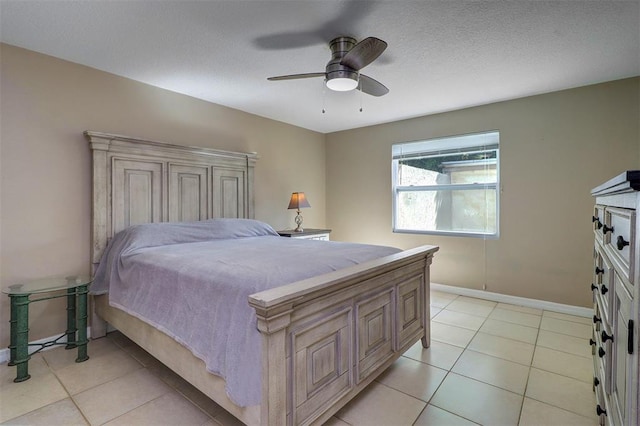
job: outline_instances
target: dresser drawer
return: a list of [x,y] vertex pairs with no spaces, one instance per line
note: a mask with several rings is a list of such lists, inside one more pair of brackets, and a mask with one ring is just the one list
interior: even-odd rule
[[605,206],[601,205],[594,205],[594,212],[592,218],[593,229],[595,236],[596,241],[602,243],[603,239],[603,234],[602,230],[605,220]]
[[595,287],[596,300],[600,307],[600,311],[603,322],[611,323],[612,314],[611,313],[612,305],[611,301],[613,297],[613,287],[614,283],[613,278],[613,265],[602,249],[597,244],[596,246],[594,273],[593,279]]
[[[601,387],[604,393],[610,394],[612,390],[611,374],[612,368],[613,350],[610,337],[612,334],[610,327],[605,324],[603,324],[598,332],[593,332],[592,342],[595,342],[594,349],[594,371],[597,372],[600,380]],[[608,340],[604,341],[603,342],[603,337]]]
[[[594,304],[593,327],[593,333],[599,333],[601,329],[602,325],[602,320],[601,303],[599,299]],[[595,345],[594,340],[591,341],[592,346]],[[592,350],[592,355],[595,355],[595,350]]]
[[328,241],[330,240],[329,234],[318,234],[320,235],[313,236],[307,239],[317,240]]
[[605,386],[606,380],[604,371],[601,364],[594,357],[594,373],[593,386],[593,390],[601,392],[603,395],[606,393]]
[[609,408],[607,404],[607,400],[601,387],[595,387],[596,407],[594,407],[594,413],[598,418],[598,425],[604,426],[608,426],[612,424],[608,417],[609,417]]
[[604,234],[603,239],[605,248],[611,256],[611,259],[626,278],[633,283],[633,275],[635,246],[634,242],[635,236],[635,210],[610,207],[605,209],[605,224],[602,229]]

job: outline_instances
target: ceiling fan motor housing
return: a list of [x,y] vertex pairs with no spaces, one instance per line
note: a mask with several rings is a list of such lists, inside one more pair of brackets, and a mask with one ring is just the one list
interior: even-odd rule
[[[351,90],[357,87],[358,77],[358,72],[351,68],[340,63],[345,54],[351,50],[355,45],[357,41],[351,37],[339,37],[332,40],[329,45],[333,56],[326,66],[326,78],[327,86],[333,90]],[[331,80],[335,79],[348,79],[354,81],[356,84],[338,85],[340,86],[332,85]],[[340,89],[339,87],[345,87],[344,89]]]

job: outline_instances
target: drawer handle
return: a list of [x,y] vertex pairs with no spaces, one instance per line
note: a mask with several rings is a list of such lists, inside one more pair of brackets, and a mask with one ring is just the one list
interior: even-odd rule
[[597,267],[595,269],[595,273],[598,274],[602,274],[606,271],[604,269]]
[[603,284],[601,287],[601,294],[604,295],[608,292],[608,288]]
[[597,224],[596,225],[597,229],[601,229],[602,228],[602,224],[597,216],[592,216],[592,222]]
[[593,290],[597,290],[598,287],[594,284],[592,282],[591,287],[592,292]]
[[605,234],[605,236],[608,232],[612,232],[614,231],[614,227],[609,227],[606,225],[604,225],[602,229],[603,229],[603,234]]
[[598,351],[598,354],[600,358],[603,358],[606,354],[606,352],[601,346]]
[[594,340],[590,338],[589,340],[589,344],[592,346],[594,346],[596,344],[596,340],[595,342]]
[[603,343],[607,341],[608,340],[614,341],[614,339],[613,335],[609,335],[604,331],[602,331],[601,335]]
[[593,382],[594,387],[596,387],[600,384],[600,380],[596,377],[594,377]]
[[623,250],[625,246],[629,246],[629,242],[624,240],[625,239],[621,236],[618,236],[617,238],[617,242],[616,242],[618,250]]
[[593,317],[593,323],[595,324],[599,322],[601,322],[601,318],[598,318],[595,314]]
[[628,354],[633,354],[634,352],[633,336],[634,334],[634,320],[629,320],[628,323],[628,346],[627,351],[628,349]]
[[597,415],[599,416],[603,414],[606,416],[607,416],[607,412],[604,408],[603,410],[599,404],[598,403],[596,410]]

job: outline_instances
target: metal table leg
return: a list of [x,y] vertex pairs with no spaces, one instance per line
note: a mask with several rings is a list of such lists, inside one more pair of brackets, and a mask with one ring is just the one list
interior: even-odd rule
[[15,366],[16,352],[17,326],[17,311],[15,305],[14,296],[10,296],[10,343],[9,347],[10,351],[10,358],[7,366]]
[[77,324],[77,328],[78,340],[77,338],[78,356],[75,362],[83,362],[90,358],[87,353],[87,345],[88,341],[87,336],[87,320],[88,316],[87,313],[88,285],[77,286],[76,294],[78,298],[77,305],[78,311]]
[[67,343],[64,349],[71,349],[76,347],[76,304],[76,288],[69,288],[67,291],[67,328],[65,332],[66,336]]
[[15,311],[15,331],[11,334],[15,334],[15,356],[12,361],[17,368],[17,376],[14,382],[21,382],[29,379],[28,368],[28,362],[30,358],[28,353],[29,311],[29,295],[11,295],[11,309],[13,314]]

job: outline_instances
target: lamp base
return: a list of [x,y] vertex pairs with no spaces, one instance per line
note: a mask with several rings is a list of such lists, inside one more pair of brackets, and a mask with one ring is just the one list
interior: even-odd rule
[[302,232],[304,231],[302,227],[303,219],[300,210],[297,210],[297,214],[294,220],[297,226],[294,230],[294,232]]

